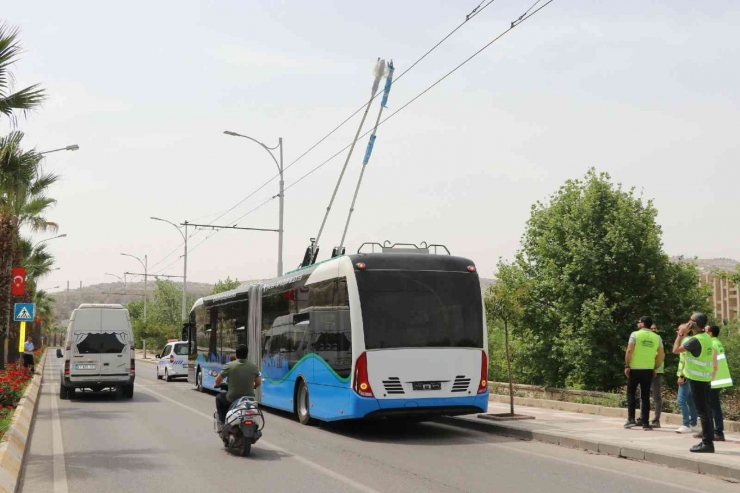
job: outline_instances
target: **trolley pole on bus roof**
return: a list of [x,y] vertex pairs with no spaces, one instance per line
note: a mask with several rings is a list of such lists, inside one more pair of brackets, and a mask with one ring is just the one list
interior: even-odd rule
[[370,97],[367,103],[362,117],[354,138],[352,142],[333,192],[328,206],[315,241],[311,245],[311,257],[309,260],[309,265],[313,264],[316,259],[318,245],[327,220],[349,162],[362,129],[372,103],[376,95],[381,79],[385,73],[386,63],[384,59],[378,58],[373,71],[373,75],[374,79]]

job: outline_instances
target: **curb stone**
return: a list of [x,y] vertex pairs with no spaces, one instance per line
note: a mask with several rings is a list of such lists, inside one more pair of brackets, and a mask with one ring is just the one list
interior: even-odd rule
[[596,452],[615,457],[638,460],[662,465],[691,472],[727,478],[736,480],[740,480],[740,463],[735,467],[704,462],[699,459],[695,460],[649,449],[644,449],[633,447],[625,447],[615,443],[601,442],[585,439],[577,439],[560,433],[538,430],[530,430],[517,428],[509,425],[483,420],[475,420],[458,417],[443,417],[435,420],[436,422],[453,426],[528,440],[534,440],[589,452]]
[[[518,397],[514,396],[514,401],[516,405],[527,407],[532,407],[595,415],[614,418],[627,418],[627,408],[614,408],[603,406],[588,404],[583,404],[561,401]],[[680,426],[682,425],[682,416],[678,414],[667,413],[663,412],[661,416],[661,420],[662,424]],[[740,422],[724,420],[725,432],[740,432]],[[489,401],[497,403],[509,403],[509,395],[489,394]]]
[[48,354],[47,350],[40,366],[41,373],[34,376],[16,408],[9,428],[0,444],[0,493],[16,493],[25,457],[27,451],[31,429],[38,405],[42,380]]

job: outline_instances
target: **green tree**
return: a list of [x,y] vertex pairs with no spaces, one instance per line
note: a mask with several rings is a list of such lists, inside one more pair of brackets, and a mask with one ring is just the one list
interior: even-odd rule
[[[44,290],[36,290],[33,297],[33,301],[36,305],[36,313],[41,319],[41,326],[37,328],[37,333],[34,333],[34,344],[38,349],[40,346],[40,337],[42,333],[46,334],[49,338],[47,341],[47,345],[51,345],[51,340],[50,336],[54,325],[55,314],[54,305],[55,300]],[[37,344],[37,339],[39,340],[38,345]]]
[[662,249],[661,228],[656,222],[657,212],[651,200],[645,201],[633,189],[625,190],[611,182],[609,175],[590,169],[583,180],[569,180],[546,202],[533,205],[516,262],[527,282],[528,294],[522,317],[522,329],[516,333],[528,346],[522,364],[529,366],[532,383],[556,386],[611,390],[622,385],[623,357],[629,335],[636,327],[636,320],[642,315],[650,315],[656,320],[665,341],[670,342],[676,325],[686,320],[693,310],[709,311],[707,286],[699,286],[699,275],[695,266],[687,263],[672,263]]
[[[46,189],[57,180],[58,176],[42,173],[39,164],[42,157],[34,150],[24,151],[21,145],[24,136],[22,132],[15,131],[0,139],[0,322],[0,347],[2,347],[10,327],[7,322],[9,318],[10,298],[11,268],[22,261],[22,253],[20,249],[20,232],[22,227],[27,226],[33,231],[56,230],[56,225],[46,220],[44,213],[55,201],[45,196]],[[17,355],[17,342],[9,344],[9,359]],[[2,352],[0,350],[0,368],[4,367]],[[9,335],[16,335],[15,330]]]
[[[182,288],[171,281],[156,279],[155,288],[148,299],[147,312],[147,320],[146,327],[143,321],[143,300],[133,301],[127,304],[132,322],[132,326],[134,331],[135,343],[138,347],[145,340],[148,348],[154,349],[163,347],[168,338],[180,338],[182,326],[181,314],[182,300]],[[187,307],[192,306],[195,302],[195,296],[188,294]]]
[[486,310],[488,319],[492,321],[500,321],[504,328],[507,371],[510,399],[510,415],[514,415],[513,377],[511,367],[511,356],[509,338],[509,326],[520,324],[523,314],[523,307],[527,294],[527,282],[521,269],[516,264],[509,264],[500,260],[497,267],[496,282],[488,288],[485,299]]
[[[26,269],[25,295],[21,296],[21,301],[25,303],[36,302],[37,292],[37,284],[39,279],[50,273],[54,262],[54,256],[47,250],[47,245],[43,243],[33,246],[30,240],[26,238],[21,238],[20,243],[20,250],[22,259],[21,263]],[[35,347],[40,347],[41,339],[41,326],[33,322],[28,325],[28,334],[32,336]],[[53,321],[44,319],[50,314],[47,312],[42,314],[41,308],[37,305],[37,314],[41,317],[42,325],[54,322]],[[48,295],[44,293],[39,299],[45,302]]]
[[238,288],[241,284],[238,279],[231,280],[229,276],[224,280],[218,280],[214,286],[211,294],[216,294]]
[[6,24],[0,24],[0,113],[15,123],[17,119],[17,112],[26,113],[39,107],[45,98],[45,93],[38,83],[14,92],[13,84],[14,78],[9,68],[18,61],[23,50],[19,40],[19,30]]

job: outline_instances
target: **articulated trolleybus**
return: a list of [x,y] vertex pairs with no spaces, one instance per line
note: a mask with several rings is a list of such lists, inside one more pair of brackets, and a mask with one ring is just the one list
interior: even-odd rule
[[[188,326],[190,346],[189,380],[201,390],[214,388],[215,378],[240,344],[248,344],[250,360],[259,366],[264,382],[256,397],[264,405],[294,413],[302,424],[314,419],[327,421],[364,418],[407,417],[418,418],[486,412],[488,402],[487,373],[487,334],[479,277],[472,261],[451,255],[444,246],[386,245],[366,243],[353,255],[344,255],[297,270],[275,279],[258,282],[197,300],[192,309]],[[438,247],[448,253],[436,254]]]

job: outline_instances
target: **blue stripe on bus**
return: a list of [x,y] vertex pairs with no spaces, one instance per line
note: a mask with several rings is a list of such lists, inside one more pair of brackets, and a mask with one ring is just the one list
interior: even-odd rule
[[[326,361],[318,355],[312,353],[311,357],[304,357],[289,370],[286,365],[281,364],[262,369],[265,377],[262,387],[261,404],[290,412],[294,411],[293,403],[296,379],[301,378],[308,382],[311,416],[321,420],[330,421],[362,418],[375,411],[397,409],[408,407],[425,407],[470,406],[478,408],[483,413],[487,412],[489,393],[457,397],[446,397],[394,399],[381,399],[361,397],[351,389],[349,379],[345,380],[334,372]],[[203,371],[203,386],[212,390],[216,377],[224,365],[218,362],[207,362],[200,354],[195,361]],[[271,374],[269,378],[265,373]]]

